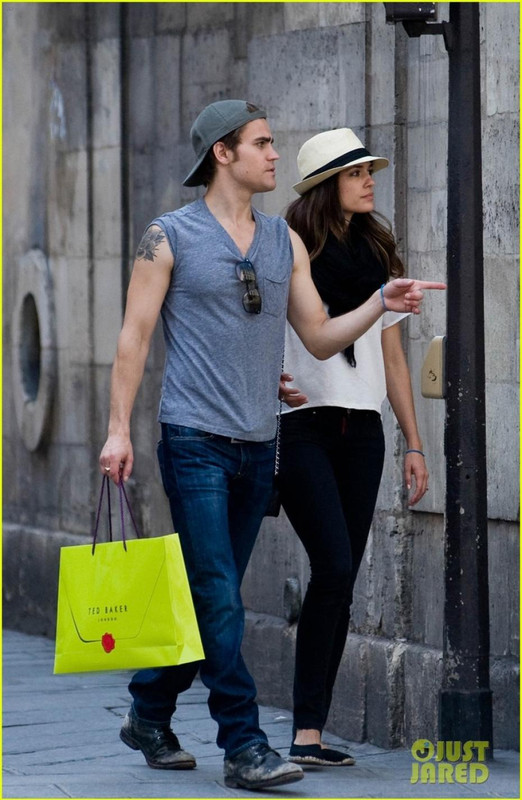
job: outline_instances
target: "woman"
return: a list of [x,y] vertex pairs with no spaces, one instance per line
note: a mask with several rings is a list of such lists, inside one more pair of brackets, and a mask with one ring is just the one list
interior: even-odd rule
[[[406,439],[404,473],[407,490],[413,489],[409,504],[415,505],[428,489],[428,476],[416,421],[409,373],[397,323],[404,315],[387,312],[372,328],[345,351],[325,361],[317,361],[306,350],[290,327],[287,332],[285,371],[291,373],[301,392],[294,392],[289,413],[282,414],[280,476],[282,503],[310,558],[311,576],[298,623],[294,688],[294,737],[289,756],[293,762],[338,766],[356,763],[349,754],[323,747],[320,737],[329,712],[334,683],[346,640],[353,588],[368,537],[382,473],[384,442],[380,410],[386,394]],[[389,165],[386,159],[372,156],[349,128],[321,132],[303,144],[297,159],[302,180],[294,187],[300,196],[289,206],[286,217],[289,224],[303,239],[311,258],[312,276],[330,316],[337,316],[360,305],[391,278],[400,277],[405,273],[390,228],[374,214],[374,172]]]

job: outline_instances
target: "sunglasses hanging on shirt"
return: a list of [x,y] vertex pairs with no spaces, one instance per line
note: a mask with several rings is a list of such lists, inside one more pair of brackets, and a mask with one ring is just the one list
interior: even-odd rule
[[239,263],[236,270],[239,280],[246,285],[246,291],[242,298],[243,307],[247,313],[260,314],[262,309],[262,301],[258,286],[256,273],[253,264],[247,259]]

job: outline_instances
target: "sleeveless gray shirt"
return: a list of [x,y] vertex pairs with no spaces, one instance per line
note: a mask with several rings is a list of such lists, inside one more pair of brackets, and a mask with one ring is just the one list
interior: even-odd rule
[[293,264],[293,254],[287,224],[281,217],[270,217],[254,209],[255,235],[246,256],[254,266],[262,302],[261,314],[246,313],[241,302],[247,286],[239,280],[238,267],[243,257],[236,244],[209,210],[203,198],[153,220],[165,233],[174,257],[174,269],[161,312],[166,348],[166,356],[158,421],[192,427],[213,433],[253,441],[268,441],[275,436],[278,407],[278,388],[283,348],[289,283]]

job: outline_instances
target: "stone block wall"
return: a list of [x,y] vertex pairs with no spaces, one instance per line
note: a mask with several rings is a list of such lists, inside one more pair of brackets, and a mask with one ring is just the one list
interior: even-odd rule
[[[204,104],[227,97],[244,97],[267,108],[279,156],[277,190],[255,199],[259,209],[280,214],[294,196],[297,149],[307,137],[330,127],[351,126],[373,152],[390,158],[390,168],[377,174],[377,208],[391,220],[410,275],[444,279],[446,266],[447,56],[441,36],[408,39],[401,26],[386,25],[383,3],[4,3],[4,410],[4,620],[7,625],[53,636],[59,546],[88,539],[100,481],[96,460],[106,434],[110,376],[133,254],[146,224],[156,215],[191,201],[202,191],[180,186],[193,161],[189,127]],[[392,747],[436,734],[437,696],[441,673],[444,545],[444,403],[420,396],[420,370],[429,339],[445,332],[445,298],[429,297],[423,315],[403,324],[419,419],[431,471],[430,492],[414,512],[408,510],[402,483],[402,438],[387,403],[383,409],[387,443],[385,471],[371,536],[355,591],[351,628],[334,696],[329,729],[350,738]],[[485,3],[481,5],[482,110],[486,335],[491,654],[496,746],[517,747],[518,627],[518,488],[517,483],[518,309],[518,4]],[[290,707],[296,611],[309,579],[305,555],[285,516],[264,522],[243,588],[248,614],[244,652],[257,681],[260,699]],[[156,416],[164,346],[157,331],[132,419],[137,461],[129,488],[141,527],[150,535],[170,531],[170,520],[155,460]],[[35,381],[35,352],[23,350],[14,332],[28,257],[41,263],[46,285],[35,287],[41,321],[49,318],[47,406],[42,395],[24,399],[28,384]],[[41,422],[37,445],[29,447],[18,422],[21,402],[30,428]],[[38,328],[30,314],[22,323],[37,343]],[[439,19],[448,19],[448,3],[438,3]],[[41,349],[42,386],[47,374]]]

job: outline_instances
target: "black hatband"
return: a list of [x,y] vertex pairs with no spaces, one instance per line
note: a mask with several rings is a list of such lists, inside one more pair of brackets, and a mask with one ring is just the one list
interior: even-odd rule
[[[334,169],[338,167],[349,166],[351,162],[363,157],[371,156],[371,153],[364,148],[354,150],[350,151],[335,159],[309,174],[302,180],[306,180],[331,169]],[[346,164],[346,159],[350,159],[350,163]]]

